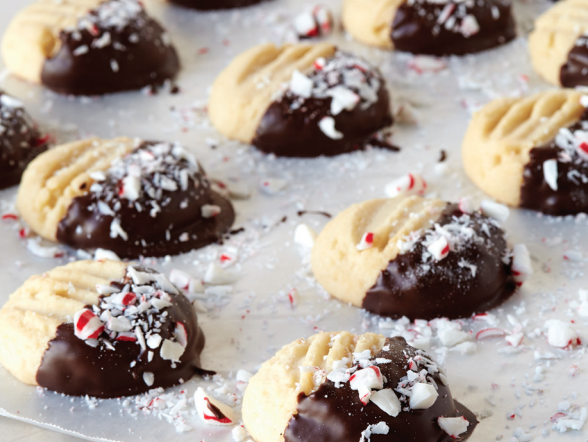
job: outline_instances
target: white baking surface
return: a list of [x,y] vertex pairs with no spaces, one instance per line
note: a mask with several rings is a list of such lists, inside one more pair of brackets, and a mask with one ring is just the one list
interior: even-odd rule
[[[203,14],[158,3],[147,5],[168,28],[179,50],[184,67],[178,82],[183,92],[177,95],[129,93],[94,99],[75,99],[60,97],[10,77],[3,78],[0,86],[21,99],[43,128],[56,133],[59,141],[93,134],[105,137],[124,135],[183,142],[195,152],[210,175],[221,179],[238,178],[253,189],[252,199],[234,202],[239,215],[236,225],[247,230],[224,244],[164,261],[147,262],[162,270],[183,269],[197,277],[230,246],[239,247],[239,263],[229,269],[237,276],[232,293],[208,301],[209,312],[198,316],[207,338],[202,364],[224,376],[231,394],[235,390],[234,371],[244,369],[252,372],[281,346],[320,330],[379,331],[388,335],[391,331],[378,327],[379,319],[325,296],[308,275],[304,256],[292,242],[294,229],[302,220],[319,231],[327,219],[318,215],[297,216],[297,210],[323,210],[335,214],[353,202],[384,196],[384,184],[407,172],[421,173],[429,183],[430,195],[455,200],[465,194],[483,198],[461,171],[460,146],[472,110],[500,94],[520,94],[548,87],[531,70],[524,38],[494,51],[448,62],[448,68],[438,73],[418,74],[407,67],[413,57],[366,48],[338,34],[332,39],[379,65],[390,83],[396,103],[406,98],[418,105],[416,125],[396,125],[394,142],[403,148],[400,153],[375,150],[326,159],[296,160],[265,157],[249,148],[224,141],[208,124],[203,108],[214,76],[236,55],[253,44],[268,40],[278,41],[293,12],[316,2],[305,0],[280,0],[246,10]],[[563,260],[565,250],[588,251],[587,217],[552,219],[513,209],[505,226],[513,243],[527,243],[536,273],[504,307],[494,311],[503,327],[511,328],[505,315],[512,314],[525,324],[525,341],[520,354],[502,355],[508,347],[501,337],[478,342],[475,354],[465,355],[450,351],[445,359],[453,395],[472,410],[490,416],[482,419],[470,442],[536,440],[586,442],[588,429],[561,434],[552,430],[550,420],[562,400],[588,407],[587,366],[583,345],[569,352],[550,347],[539,330],[547,319],[575,320],[573,326],[588,343],[588,321],[574,313],[580,287],[588,287],[585,271],[585,257],[576,262]],[[230,429],[207,427],[190,414],[184,418],[193,431],[178,435],[172,424],[121,405],[119,400],[101,401],[91,410],[86,400],[64,397],[20,384],[0,367],[0,415],[27,422],[23,425],[0,417],[0,441],[69,441],[73,438],[27,425],[31,424],[97,441],[231,441]],[[1,242],[0,304],[30,276],[64,263],[65,259],[44,259],[31,255],[12,224],[3,221],[0,227]],[[549,6],[545,2],[515,4],[522,31],[530,29],[532,17]],[[269,196],[258,191],[258,183],[267,178],[287,179],[288,187],[279,195]],[[0,30],[4,30],[11,16],[27,2],[0,1]],[[9,211],[16,189],[0,192],[2,214]],[[195,379],[181,387],[191,392],[198,386],[218,388],[216,383]],[[534,350],[551,352],[559,359],[535,361]],[[297,304],[293,309],[285,294],[294,287],[298,290]],[[464,320],[463,330],[477,332],[485,325]],[[441,149],[448,153],[445,170],[440,170],[437,162]],[[544,368],[544,381],[533,381],[538,364]],[[339,0],[325,0],[335,11],[339,11]],[[219,145],[212,150],[205,141]],[[569,372],[576,365],[575,377]]]

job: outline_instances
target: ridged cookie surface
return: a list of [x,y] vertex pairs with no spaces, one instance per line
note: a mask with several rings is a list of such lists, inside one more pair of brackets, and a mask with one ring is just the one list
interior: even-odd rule
[[125,274],[126,264],[112,261],[101,262],[91,261],[79,261],[63,267],[58,267],[42,275],[31,277],[24,285],[11,295],[9,301],[0,311],[0,363],[19,380],[30,385],[37,385],[36,375],[49,341],[55,338],[58,325],[72,321],[75,313],[83,309],[85,305],[95,305],[98,301],[97,284],[107,285],[113,280],[122,279]]
[[[377,199],[353,205],[338,215],[328,223],[317,239],[312,252],[312,269],[316,278],[326,291],[345,302],[349,302],[356,306],[361,306],[366,293],[375,283],[379,274],[399,253],[398,241],[413,232],[425,228],[430,228],[448,204],[444,201],[433,199],[425,199],[415,196],[410,197],[400,196],[392,199]],[[366,232],[374,233],[373,247],[366,250],[358,250],[357,246]]]
[[45,238],[55,241],[58,224],[64,217],[73,199],[87,192],[95,181],[91,176],[94,172],[103,172],[110,168],[114,159],[121,158],[138,146],[138,141],[122,137],[111,140],[105,140],[94,138],[77,141],[56,147],[36,158],[28,167],[23,175],[17,198],[17,207],[24,220],[30,225],[33,230]]
[[285,45],[280,47],[268,43],[254,47],[235,58],[223,72],[218,76],[213,85],[209,103],[209,112],[212,122],[218,131],[230,138],[246,143],[251,143],[255,135],[256,130],[265,112],[279,91],[282,84],[290,80],[295,69],[302,72],[311,69],[315,60],[320,57],[329,57],[335,53],[335,47],[330,43]]
[[6,66],[15,74],[30,81],[37,83],[41,81],[41,73],[45,60],[52,57],[59,49],[60,42],[59,32],[67,27],[74,26],[78,18],[100,4],[101,0],[40,0],[25,8],[14,17],[4,35],[2,42],[2,53]]
[[262,365],[259,371],[249,382],[243,402],[243,422],[256,442],[284,442],[283,434],[291,418],[296,413],[298,396],[301,392],[308,396],[317,386],[314,381],[312,373],[301,373],[300,367],[317,367],[327,373],[332,370],[334,362],[339,361],[346,357],[351,359],[352,353],[370,350],[372,356],[380,351],[386,340],[383,336],[371,333],[357,336],[347,332],[323,332],[306,339],[300,339],[284,347],[271,359]]
[[501,98],[491,102],[473,116],[463,142],[462,155],[465,171],[474,183],[492,197],[504,203],[514,206],[519,206],[523,179],[523,169],[529,161],[529,153],[532,148],[540,146],[554,139],[560,129],[569,126],[579,120],[585,109],[580,103],[581,93],[570,89],[564,89],[539,93],[525,98]]
[[535,21],[535,30],[529,35],[529,48],[534,69],[546,80],[557,87],[561,85],[560,76],[561,68],[566,62],[569,53],[578,38],[588,31],[588,0],[565,0],[555,4]]

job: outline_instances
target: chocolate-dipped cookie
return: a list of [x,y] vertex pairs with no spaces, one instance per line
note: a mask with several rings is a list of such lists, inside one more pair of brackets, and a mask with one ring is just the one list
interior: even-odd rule
[[187,381],[196,374],[205,372],[200,368],[199,358],[204,345],[204,336],[190,302],[163,274],[148,269],[113,261],[78,261],[31,278],[11,296],[7,303],[0,311],[0,363],[20,381],[69,395],[109,398],[139,394],[158,387],[166,388]]
[[588,0],[563,0],[549,9],[536,20],[534,30],[529,36],[529,49],[534,68],[539,75],[552,84],[565,87],[588,86],[588,21],[584,12],[588,4]]
[[18,184],[27,165],[37,156],[47,149],[49,137],[41,135],[32,119],[26,111],[20,101],[0,91],[0,190]]
[[474,115],[463,142],[462,153],[465,171],[475,184],[496,199],[507,204],[539,211],[551,215],[566,215],[588,212],[588,114],[582,102],[582,92],[568,89],[540,93],[524,98],[501,98],[491,102]]
[[65,0],[57,2],[53,0],[39,0],[18,14],[9,25],[2,42],[2,51],[5,63],[12,73],[27,80],[42,84],[58,93],[78,95],[97,95],[141,88],[162,83],[175,77],[179,70],[179,59],[168,35],[159,23],[147,14],[139,0]]
[[449,0],[445,1],[423,0],[345,0],[343,7],[343,22],[346,29],[358,40],[364,43],[381,47],[414,53],[438,56],[449,55],[463,55],[487,50],[511,41],[515,36],[515,25],[511,10],[511,0],[489,0],[467,1]]
[[248,431],[256,442],[380,442],[385,440],[431,442],[465,441],[471,436],[478,422],[473,413],[452,397],[444,370],[423,351],[409,346],[402,337],[390,338],[371,333],[358,336],[345,332],[323,332],[306,339],[299,339],[278,351],[274,357],[262,365],[258,373],[249,382],[243,401],[243,421]]
[[[494,308],[508,299],[525,276],[513,270],[513,259],[502,230],[497,221],[469,208],[462,207],[465,212],[456,205],[439,200],[416,197],[399,196],[394,198],[373,200],[353,205],[332,219],[319,235],[313,248],[311,262],[314,275],[327,292],[337,298],[380,315],[396,318],[405,316],[411,319],[462,318]],[[527,252],[522,246],[517,248],[519,254]],[[518,256],[517,262],[528,257]]]
[[198,10],[212,10],[229,9],[245,7],[260,3],[269,0],[164,0],[170,3],[179,5],[181,6]]
[[122,258],[135,258],[141,256],[164,256],[187,252],[219,241],[230,228],[235,216],[231,203],[213,190],[200,165],[182,146],[173,143],[151,142],[122,138],[107,141],[93,138],[62,145],[38,157],[25,171],[17,200],[17,206],[23,218],[36,233],[50,240],[61,242],[72,247],[90,250],[99,248],[111,250]]
[[339,50],[329,43],[286,45],[278,48],[272,44],[264,44],[253,48],[238,56],[219,76],[214,83],[209,104],[210,118],[217,129],[226,136],[255,146],[262,152],[291,157],[315,157],[323,155],[335,155],[361,149],[369,145],[376,133],[392,124],[390,101],[385,82],[379,71],[360,58]]

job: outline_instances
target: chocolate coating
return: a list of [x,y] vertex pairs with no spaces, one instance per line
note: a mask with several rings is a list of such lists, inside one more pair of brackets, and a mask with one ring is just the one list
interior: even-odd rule
[[[478,423],[473,413],[458,402],[453,400],[450,390],[441,380],[438,374],[432,376],[438,387],[438,398],[429,409],[403,411],[396,417],[390,416],[372,402],[364,406],[359,399],[358,391],[351,390],[349,383],[344,383],[338,389],[330,379],[320,385],[317,391],[308,396],[301,392],[298,398],[297,413],[291,419],[286,429],[284,436],[286,442],[358,442],[361,438],[361,433],[370,426],[384,421],[389,427],[389,434],[372,434],[370,441],[375,442],[392,441],[439,442],[464,441],[469,438]],[[378,365],[385,380],[384,388],[396,388],[399,382],[406,374],[408,369],[406,360],[416,354],[416,349],[410,347],[402,337],[386,338],[386,345],[391,346],[389,351],[382,350],[376,357],[389,359],[393,362]],[[436,418],[464,416],[470,423],[465,434],[454,440],[438,426]]]
[[[166,80],[175,78],[180,68],[179,58],[174,47],[166,42],[165,29],[142,10],[121,29],[113,26],[105,26],[98,20],[94,28],[88,28],[62,31],[59,36],[61,43],[60,49],[53,57],[45,61],[41,76],[42,84],[59,93],[77,95],[99,95],[128,90],[140,89],[146,86],[162,84]],[[96,43],[108,33],[111,42],[102,47]],[[84,46],[88,48],[87,53],[77,53]],[[92,10],[88,15],[97,16],[96,10]]]
[[560,76],[560,81],[562,86],[572,88],[578,86],[584,86],[588,85],[588,42],[585,36],[581,36],[577,41],[569,53],[565,64],[561,67]]
[[[506,43],[514,39],[516,35],[514,20],[511,11],[511,4],[509,0],[485,0],[461,2],[440,3],[430,2],[426,0],[408,0],[399,7],[393,20],[391,36],[395,49],[412,53],[438,56],[451,55],[463,55],[483,51]],[[466,36],[458,30],[449,30],[445,27],[450,23],[451,18],[458,17],[456,21],[458,29],[462,18],[469,14],[475,18],[479,26],[479,31],[470,36]],[[439,18],[443,10],[451,4],[455,6],[454,14],[442,24],[439,23]]]
[[[263,152],[288,157],[305,157],[332,156],[362,149],[370,145],[373,135],[380,130],[390,126],[393,122],[389,95],[385,85],[385,81],[376,69],[363,71],[364,78],[377,80],[380,85],[376,93],[377,97],[374,103],[358,104],[351,110],[344,110],[335,116],[330,113],[333,98],[329,96],[324,97],[314,96],[304,98],[294,94],[289,90],[270,105],[262,118],[252,144]],[[336,127],[344,136],[340,139],[333,139],[326,135],[319,126],[319,122],[326,116],[334,118]],[[344,84],[345,78],[343,72],[336,72],[339,78],[329,86]],[[308,75],[312,80],[321,72],[316,69]],[[376,147],[380,147],[381,142],[374,142]],[[342,54],[339,59],[345,59],[346,55]],[[353,85],[347,87],[353,90]]]
[[[43,356],[36,378],[38,385],[59,393],[75,396],[88,396],[100,398],[112,398],[140,394],[159,387],[166,388],[179,384],[181,379],[186,382],[196,374],[207,373],[200,368],[199,358],[205,343],[204,334],[198,325],[196,316],[189,300],[183,294],[172,295],[172,306],[166,309],[169,319],[162,324],[160,334],[163,339],[172,339],[175,322],[182,321],[187,330],[188,344],[176,368],[171,368],[171,361],[162,359],[158,351],[154,351],[152,361],[148,363],[148,352],[141,352],[141,347],[135,342],[116,341],[114,352],[101,346],[92,347],[74,335],[74,327],[72,323],[61,324],[57,330],[57,336],[50,342]],[[146,371],[154,374],[155,383],[151,386],[147,385],[142,377]],[[135,366],[131,368],[132,362],[136,362]]]
[[228,9],[245,7],[269,0],[169,0],[171,3],[190,8],[198,10],[211,10]]
[[[150,215],[153,199],[146,192],[142,192],[139,198],[133,202],[119,196],[120,184],[118,180],[110,178],[103,182],[104,190],[100,194],[93,192],[74,198],[65,216],[58,225],[57,240],[74,248],[91,249],[101,248],[113,251],[121,258],[136,258],[140,256],[151,256],[156,257],[184,253],[220,241],[228,231],[236,218],[231,202],[212,190],[201,168],[200,172],[188,180],[188,189],[171,191],[162,189],[161,196],[156,202],[162,208],[155,217]],[[111,225],[116,215],[120,220],[121,227],[128,235],[127,241],[119,236],[111,237]],[[203,205],[217,205],[222,209],[218,216],[210,218],[203,218],[201,212]],[[101,213],[97,208],[100,199],[101,195],[110,195],[109,201],[103,201],[115,212],[115,216]],[[140,150],[156,143],[144,143],[136,150]]]
[[[452,319],[468,317],[475,313],[484,312],[505,302],[513,293],[516,287],[510,266],[502,261],[507,251],[507,244],[502,230],[482,215],[477,213],[471,215],[473,229],[478,236],[485,238],[484,242],[467,241],[460,250],[451,251],[444,259],[436,262],[428,262],[430,269],[426,270],[423,261],[424,246],[422,236],[416,243],[412,250],[394,258],[380,274],[375,285],[369,289],[363,301],[363,308],[373,313],[394,318],[405,316],[411,319],[430,319],[445,317]],[[450,203],[437,222],[442,226],[450,223],[454,216],[460,217],[463,213],[455,205]],[[476,266],[475,276],[467,266],[459,266],[463,261]],[[489,237],[484,232],[482,225],[488,226]]]
[[29,115],[20,105],[16,107],[6,105],[2,101],[4,97],[12,103],[13,99],[0,91],[0,189],[4,189],[19,183],[22,175],[28,164],[37,156],[48,149],[48,137],[42,137]]
[[[564,149],[558,147],[555,140],[543,146],[533,148],[529,153],[529,162],[524,166],[520,206],[524,208],[535,210],[550,215],[561,216],[580,213],[588,213],[588,162],[582,159],[576,154],[570,157],[570,161],[562,162],[561,157],[566,156]],[[558,160],[557,167],[557,190],[553,190],[547,183],[544,176],[543,165],[545,161],[552,159]],[[583,129],[582,124],[588,122],[588,112],[584,112],[580,120],[569,128],[572,133],[577,130]]]

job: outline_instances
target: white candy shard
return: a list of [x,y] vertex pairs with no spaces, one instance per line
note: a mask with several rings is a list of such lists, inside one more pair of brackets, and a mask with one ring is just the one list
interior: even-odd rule
[[332,97],[331,106],[331,113],[335,116],[339,114],[344,110],[353,110],[360,101],[360,97],[356,93],[344,86],[339,85],[327,91],[327,95]]
[[194,394],[194,399],[197,412],[199,416],[206,424],[216,426],[225,426],[234,425],[236,422],[235,414],[234,410],[225,404],[208,396],[200,386]]
[[356,249],[360,251],[366,250],[373,247],[374,238],[374,234],[371,232],[365,232],[360,241],[356,246]]
[[533,272],[530,255],[527,247],[523,244],[518,244],[513,247],[512,271],[515,281],[518,286],[521,286],[523,283]]
[[547,330],[547,340],[550,346],[560,348],[564,348],[575,345],[578,340],[578,333],[573,329],[569,323],[559,320],[553,319],[545,322],[544,326]]
[[483,200],[481,203],[481,210],[483,214],[504,223],[508,219],[510,212],[507,206],[490,200]]
[[402,408],[401,404],[398,398],[392,389],[387,388],[371,393],[370,400],[390,416],[395,417],[399,414]]
[[469,334],[463,331],[455,329],[449,328],[442,329],[438,333],[438,337],[443,346],[452,347],[468,340],[469,338]]
[[427,246],[427,249],[431,254],[436,261],[439,261],[443,259],[448,255],[450,251],[450,247],[448,241],[443,235],[438,238],[434,242]]
[[224,285],[232,283],[235,279],[233,275],[218,264],[211,262],[208,267],[205,274],[204,278],[204,282],[208,284],[215,285]]
[[305,224],[301,222],[296,228],[294,234],[294,242],[298,245],[304,248],[311,249],[313,248],[316,239],[318,235],[312,228]]
[[[297,70],[295,70],[292,75],[289,86],[291,91],[295,94],[300,96],[304,98],[310,98],[312,94],[313,85],[313,81],[308,77]],[[311,18],[314,25],[314,20]]]
[[433,385],[421,383],[418,383],[413,386],[409,404],[412,409],[426,409],[432,406],[435,402],[438,396],[438,392]]
[[379,368],[375,366],[370,366],[370,367],[356,371],[349,379],[351,389],[358,391],[361,402],[365,405],[369,402],[372,393],[372,389],[376,389],[379,390],[383,388],[383,378]]
[[144,372],[143,375],[143,379],[146,385],[150,387],[154,384],[154,374],[150,372]]
[[248,433],[244,427],[243,425],[238,425],[240,426],[237,426],[231,431],[232,437],[235,442],[241,442],[248,438]]
[[265,193],[269,195],[275,195],[286,189],[289,183],[285,180],[272,178],[268,178],[263,180],[260,184],[260,189]]
[[373,425],[368,425],[367,430],[362,431],[360,441],[358,442],[369,442],[372,434],[389,434],[389,428],[387,424],[383,421],[377,424]]
[[120,196],[127,199],[131,201],[135,201],[140,197],[141,191],[141,180],[139,176],[133,175],[128,175],[123,178],[122,183],[122,187],[120,192]]
[[461,33],[466,37],[469,37],[478,33],[480,29],[478,22],[475,16],[468,14],[463,18],[460,29]]
[[170,282],[179,288],[183,290],[187,290],[193,278],[187,272],[177,269],[173,269],[170,271],[169,278]]
[[461,197],[459,200],[459,208],[462,212],[467,214],[471,214],[475,212],[479,209],[479,205],[475,203],[474,199],[471,197]]
[[221,213],[221,209],[219,206],[206,204],[201,207],[201,213],[202,217],[208,219],[208,218],[212,218],[217,216]]
[[328,137],[332,139],[337,140],[341,139],[345,136],[335,128],[335,121],[333,117],[326,116],[322,118],[319,122],[319,127],[324,134]]
[[169,360],[175,362],[179,362],[181,357],[185,351],[184,347],[180,343],[171,341],[172,340],[165,339],[161,347],[160,353],[160,357],[164,360]]
[[107,326],[110,330],[117,332],[125,332],[130,331],[133,327],[132,323],[127,318],[123,316],[117,317],[111,317],[108,319]]
[[105,260],[120,261],[120,257],[118,257],[118,255],[112,251],[104,249],[98,248],[95,252],[94,256],[94,260]]
[[159,334],[151,334],[148,339],[147,337],[146,343],[149,348],[153,349],[157,349],[163,340]]
[[187,331],[184,324],[181,322],[177,322],[174,330],[174,334],[178,342],[184,349],[187,347],[188,341],[188,336]]
[[455,439],[460,435],[466,432],[469,425],[469,421],[465,417],[461,416],[462,417],[451,417],[453,418],[439,417],[438,422],[439,427],[443,430],[450,436]]
[[558,189],[558,185],[557,181],[558,177],[558,165],[556,159],[547,160],[543,163],[543,167],[544,179],[549,186],[552,190],[557,191]]
[[236,376],[236,380],[239,382],[243,382],[248,383],[251,378],[252,376],[253,378],[253,374],[245,370],[241,369],[237,371]]
[[387,184],[385,188],[385,193],[390,199],[399,195],[423,195],[427,188],[427,184],[423,177],[414,173],[409,173]]

